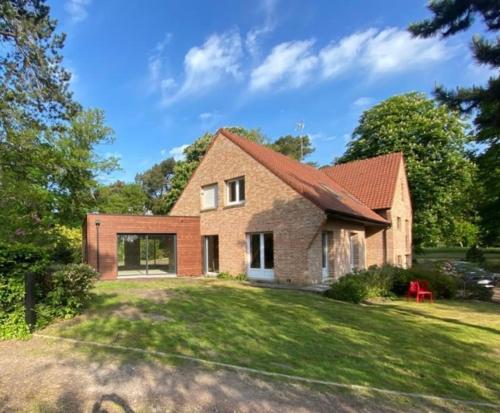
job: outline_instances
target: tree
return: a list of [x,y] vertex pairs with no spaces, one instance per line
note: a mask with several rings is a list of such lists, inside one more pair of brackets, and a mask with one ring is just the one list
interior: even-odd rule
[[61,66],[62,58],[60,51],[64,45],[65,35],[55,33],[56,21],[49,17],[49,8],[43,0],[4,0],[0,5],[0,140],[8,140],[8,134],[25,128],[38,129],[56,125],[61,126],[61,121],[68,120],[80,110],[79,105],[74,102],[68,88],[71,75]]
[[414,242],[416,246],[451,245],[469,245],[475,242],[477,234],[474,215],[473,188],[475,166],[467,157],[464,146],[467,140],[464,130],[464,124],[459,115],[445,106],[439,106],[433,101],[418,93],[410,93],[403,95],[392,97],[364,112],[349,144],[346,153],[337,161],[340,163],[400,151],[404,153],[414,213]]
[[113,138],[113,131],[104,125],[104,114],[98,110],[81,111],[63,130],[46,130],[43,134],[40,130],[27,129],[9,136],[9,147],[5,148],[6,142],[0,142],[0,218],[3,224],[0,228],[0,239],[14,239],[20,241],[46,241],[46,231],[56,224],[79,226],[84,215],[94,204],[92,192],[97,186],[98,177],[117,168],[117,160],[112,158],[103,158],[95,155],[95,148],[98,144],[111,142]]
[[144,214],[146,211],[146,205],[148,201],[147,195],[143,190],[140,184],[134,183],[127,183],[120,181],[119,181],[107,186],[100,186],[95,192],[97,210],[102,213],[117,213]]
[[171,189],[171,181],[173,178],[175,164],[175,160],[172,158],[167,158],[141,174],[137,174],[135,180],[141,187],[144,192],[147,196],[147,208],[152,211],[156,211],[156,205],[161,198]]
[[287,135],[279,138],[271,144],[267,146],[276,151],[292,158],[293,159],[301,161],[315,150],[312,146],[310,139],[307,135],[305,136],[297,136]]
[[[500,127],[500,78],[497,70],[497,75],[490,78],[486,85],[467,88],[459,87],[454,91],[446,90],[440,85],[435,90],[435,95],[439,101],[466,114],[474,115],[474,133],[476,142],[483,144],[478,152],[476,159],[479,169],[479,179],[478,184],[483,187],[479,208],[481,217],[482,239],[488,244],[500,244],[500,192],[497,185],[500,180],[500,151],[499,147]],[[432,18],[410,25],[409,29],[415,36],[426,37],[437,35],[448,37],[471,27],[476,17],[480,15],[489,33],[497,33],[500,28],[500,6],[498,0],[448,0],[430,2],[428,7],[433,14]],[[472,53],[477,63],[496,69],[500,68],[500,37],[491,40],[479,35],[475,35],[472,40],[471,47]]]

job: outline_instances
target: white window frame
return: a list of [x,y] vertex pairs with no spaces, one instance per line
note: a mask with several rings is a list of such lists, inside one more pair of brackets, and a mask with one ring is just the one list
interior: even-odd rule
[[[218,205],[218,185],[219,184],[215,183],[213,184],[205,185],[201,187],[200,195],[201,201],[201,210],[210,210],[217,209]],[[207,207],[205,204],[205,190],[209,188],[213,188],[215,189],[215,193],[214,206]]]
[[[329,247],[329,233],[325,230],[322,234],[321,238],[322,242],[322,276],[323,280],[327,279],[329,276],[329,253],[328,255],[329,250],[328,245]],[[323,266],[323,257],[324,259],[325,266]]]
[[[241,181],[245,182],[245,177],[240,177],[229,180],[226,181],[226,199],[227,205],[237,205],[244,204],[246,199],[246,185],[245,188],[245,194],[244,192],[245,199],[241,200],[240,197],[240,185]],[[235,184],[236,182],[236,201],[230,201],[230,184],[234,182]]]
[[[248,233],[246,237],[247,239],[247,274],[248,278],[256,280],[270,281],[274,280],[274,235],[272,232],[264,232],[262,233]],[[273,235],[273,269],[265,269],[265,252],[264,235],[269,233]],[[251,258],[252,254],[251,247],[251,235],[259,235],[259,244],[260,264],[260,268],[251,268]]]

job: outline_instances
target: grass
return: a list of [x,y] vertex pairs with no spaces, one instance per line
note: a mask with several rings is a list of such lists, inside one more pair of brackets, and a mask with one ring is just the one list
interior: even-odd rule
[[89,310],[78,318],[53,325],[43,333],[180,354],[299,376],[463,399],[498,402],[500,394],[500,306],[492,303],[441,301],[431,305],[402,301],[365,305],[357,305],[338,302],[316,295],[292,291],[255,288],[239,282],[215,280],[175,280],[100,282],[95,290],[97,294]]

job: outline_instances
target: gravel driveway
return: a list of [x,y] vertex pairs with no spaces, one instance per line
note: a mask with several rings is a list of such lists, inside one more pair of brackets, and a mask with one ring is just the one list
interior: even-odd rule
[[261,378],[227,370],[206,369],[191,363],[173,366],[159,360],[133,358],[128,355],[96,353],[94,348],[75,348],[74,344],[37,338],[26,341],[0,342],[0,412],[110,412],[334,412],[475,411],[461,406],[356,392],[322,386],[311,387],[293,383]]

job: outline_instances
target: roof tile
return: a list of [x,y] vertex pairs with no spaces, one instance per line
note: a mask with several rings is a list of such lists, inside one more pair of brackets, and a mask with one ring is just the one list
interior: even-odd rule
[[335,212],[348,216],[372,222],[387,224],[388,222],[335,181],[321,171],[311,166],[303,164],[277,152],[244,138],[224,129],[220,129],[219,132],[238,146],[299,193],[324,210]]
[[358,160],[322,169],[324,173],[348,190],[372,209],[386,209],[391,208],[400,164],[403,160],[403,153],[397,152],[362,160]]

